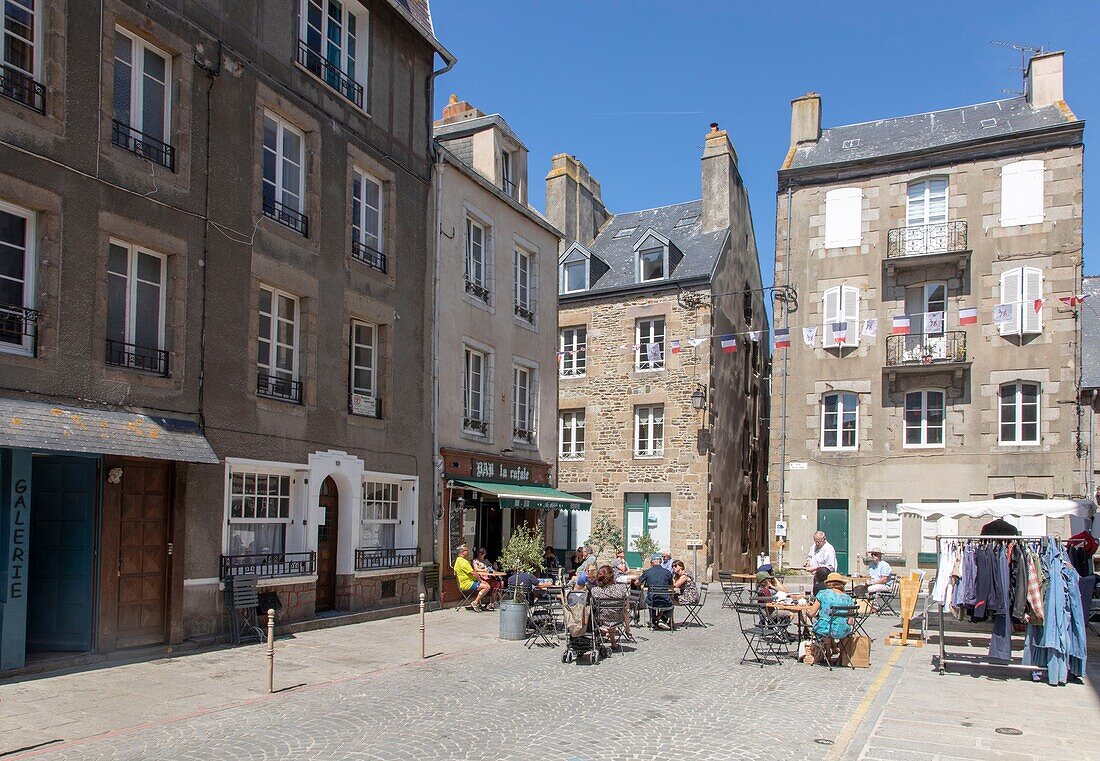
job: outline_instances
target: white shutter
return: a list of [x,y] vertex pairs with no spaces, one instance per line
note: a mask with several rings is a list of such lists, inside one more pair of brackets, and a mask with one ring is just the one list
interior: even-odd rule
[[860,338],[859,310],[860,290],[854,287],[845,286],[842,291],[843,295],[842,307],[841,311],[843,320],[847,322],[846,339],[846,346],[858,346]]
[[1021,279],[1022,271],[1019,267],[1004,272],[1001,277],[1001,291],[1000,304],[1013,304],[1012,315],[1010,320],[999,325],[1001,335],[1019,334],[1021,321],[1020,307],[1022,299],[1021,292]]
[[1008,226],[1030,224],[1042,222],[1044,217],[1043,189],[1044,163],[1038,160],[1016,162],[1003,166],[1001,174],[1001,226]]
[[861,217],[862,193],[859,188],[842,188],[828,191],[826,200],[825,248],[832,248],[861,245]]
[[825,291],[823,302],[823,348],[836,347],[833,338],[832,323],[836,322],[841,320],[841,286],[836,286]]
[[1024,266],[1022,279],[1023,283],[1022,314],[1023,312],[1022,334],[1034,334],[1042,332],[1042,312],[1036,312],[1034,305],[1036,300],[1042,298],[1043,284],[1042,270]]

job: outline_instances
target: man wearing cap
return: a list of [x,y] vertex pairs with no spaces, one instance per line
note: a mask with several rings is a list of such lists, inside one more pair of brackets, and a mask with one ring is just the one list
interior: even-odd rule
[[883,553],[881,549],[875,548],[869,551],[871,561],[868,566],[869,584],[866,591],[870,594],[889,591],[889,578],[892,572],[891,566],[883,560]]
[[829,574],[837,571],[837,559],[835,550],[831,544],[827,542],[826,534],[822,531],[817,531],[813,538],[814,543],[803,567],[807,571],[814,574],[813,592],[815,594],[823,588],[825,579]]
[[[653,553],[650,558],[650,567],[643,572],[638,580],[638,585],[647,588],[647,603],[650,609],[650,618],[651,628],[657,629],[659,624],[663,623],[666,627],[670,627],[669,619],[671,615],[672,601],[667,595],[653,595],[651,591],[653,587],[670,587],[673,582],[673,573],[662,566],[662,555]],[[665,610],[655,610],[661,607]]]

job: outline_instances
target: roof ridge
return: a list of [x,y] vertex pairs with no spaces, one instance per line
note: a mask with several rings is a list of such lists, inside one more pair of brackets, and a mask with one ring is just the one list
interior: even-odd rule
[[921,116],[960,110],[998,103],[1006,103],[1011,101],[1024,99],[1024,96],[1015,96],[1015,97],[1004,99],[998,99],[965,105],[897,116],[882,117],[865,121],[839,125],[823,128],[823,131],[857,126],[898,119],[906,119]]
[[692,200],[643,209],[619,212],[614,215],[616,219],[621,216],[662,209],[671,208],[678,206],[682,206],[702,202],[702,198]]

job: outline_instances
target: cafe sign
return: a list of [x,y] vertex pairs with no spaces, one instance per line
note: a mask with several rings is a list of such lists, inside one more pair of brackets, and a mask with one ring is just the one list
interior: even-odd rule
[[504,508],[523,509],[542,510],[547,511],[556,510],[560,511],[578,507],[577,503],[569,503],[555,500],[524,498],[516,498],[502,497],[499,499],[500,507]]
[[472,463],[472,477],[478,479],[505,481],[520,483],[530,483],[532,479],[529,467],[525,465],[501,463],[492,461],[474,459]]

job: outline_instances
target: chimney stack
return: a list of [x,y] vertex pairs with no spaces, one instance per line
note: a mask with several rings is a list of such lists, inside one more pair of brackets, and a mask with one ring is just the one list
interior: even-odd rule
[[737,156],[726,131],[719,129],[718,123],[711,123],[710,130],[706,136],[701,168],[702,180],[702,227],[704,232],[730,228],[733,217],[734,189],[740,186],[740,180],[737,168]]
[[821,130],[821,102],[820,95],[814,92],[810,92],[791,101],[792,108],[791,119],[791,146],[796,146],[802,143],[815,142],[820,138]]
[[1063,65],[1064,51],[1035,54],[1028,62],[1026,77],[1027,100],[1031,106],[1036,108],[1052,105],[1064,100],[1063,75]]
[[604,222],[611,216],[602,202],[600,183],[590,175],[584,164],[572,155],[561,153],[552,157],[552,166],[546,177],[546,217],[555,226],[564,233],[563,250],[576,241],[586,246],[591,245]]
[[476,118],[485,115],[481,111],[472,106],[468,101],[459,101],[456,94],[451,94],[449,100],[442,113],[442,119],[435,121],[433,126],[440,126],[446,124],[450,124],[462,120]]

